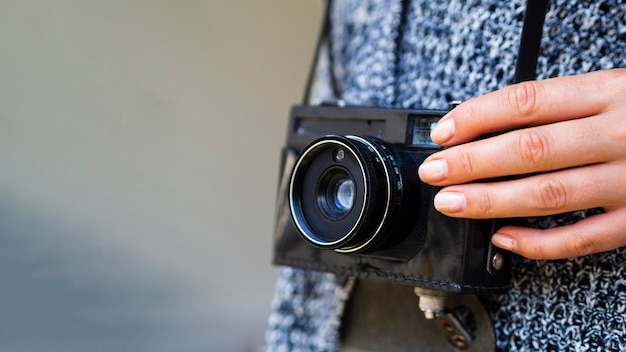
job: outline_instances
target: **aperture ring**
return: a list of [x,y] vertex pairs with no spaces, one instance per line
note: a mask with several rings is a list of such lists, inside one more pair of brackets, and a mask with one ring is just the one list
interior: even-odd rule
[[[297,162],[292,173],[289,190],[289,206],[294,223],[302,238],[316,247],[335,250],[344,253],[362,252],[379,242],[391,218],[395,206],[400,204],[402,181],[394,156],[383,143],[373,138],[354,136],[327,136],[314,142],[304,150]],[[328,199],[320,199],[328,196],[328,180],[338,179],[333,173],[351,175],[355,184],[353,197],[354,209],[350,209],[345,212],[330,214],[327,206]],[[341,150],[342,158],[331,157],[336,150]]]

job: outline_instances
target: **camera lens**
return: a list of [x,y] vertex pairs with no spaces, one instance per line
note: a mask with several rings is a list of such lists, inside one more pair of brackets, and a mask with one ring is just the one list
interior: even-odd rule
[[356,189],[354,181],[346,169],[338,167],[331,167],[321,177],[317,192],[318,196],[318,204],[328,218],[335,220],[339,219],[348,214],[354,205],[356,194]]
[[384,143],[376,139],[356,136],[327,136],[316,141],[304,149],[297,161],[291,176],[289,191],[289,205],[293,221],[300,235],[309,243],[319,248],[332,249],[342,252],[361,252],[369,249],[381,240],[400,199],[402,182],[393,155]]

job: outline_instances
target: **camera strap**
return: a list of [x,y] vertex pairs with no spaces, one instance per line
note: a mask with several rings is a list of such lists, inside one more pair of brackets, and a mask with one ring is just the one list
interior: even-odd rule
[[[333,56],[331,52],[332,48],[331,37],[331,16],[332,0],[326,0],[325,12],[316,47],[316,49],[310,69],[307,78],[305,90],[303,98],[303,105],[310,105],[312,90],[312,88],[315,82],[317,73],[319,59],[323,54],[324,47],[328,51],[327,58],[329,61],[329,70],[332,72],[333,63],[332,58]],[[331,80],[330,84],[335,97],[340,96],[335,79],[335,75],[331,73]]]
[[548,0],[527,0],[524,21],[520,40],[520,44],[517,58],[514,79],[514,84],[525,81],[534,80],[536,76],[536,70],[538,58],[540,52],[542,32],[545,19],[545,15],[547,11]]
[[[540,51],[543,28],[545,17],[548,7],[548,0],[527,0],[523,25],[521,33],[513,83],[517,83],[535,79],[538,59]],[[336,98],[341,95],[335,76],[332,72],[333,62],[331,34],[331,16],[332,0],[326,0],[325,12],[317,43],[316,50],[308,75],[303,100],[303,105],[310,105],[311,100],[312,88],[316,80],[319,59],[324,53],[327,61],[330,72],[330,85]],[[404,3],[410,0],[403,0]]]

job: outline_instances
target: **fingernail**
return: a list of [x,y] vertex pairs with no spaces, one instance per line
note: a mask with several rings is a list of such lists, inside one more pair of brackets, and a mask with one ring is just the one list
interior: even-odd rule
[[422,181],[427,182],[435,182],[443,180],[447,178],[448,174],[448,169],[446,161],[442,159],[424,162],[418,169],[418,175]]
[[500,248],[507,250],[513,251],[517,250],[517,244],[516,239],[508,235],[497,233],[492,236],[491,240],[492,244]]
[[455,129],[454,120],[451,118],[440,122],[435,126],[430,135],[433,142],[440,144],[445,143],[453,137]]
[[449,212],[451,213],[464,211],[466,207],[466,201],[465,197],[462,193],[454,192],[441,192],[434,196],[434,205],[437,210],[443,212]]

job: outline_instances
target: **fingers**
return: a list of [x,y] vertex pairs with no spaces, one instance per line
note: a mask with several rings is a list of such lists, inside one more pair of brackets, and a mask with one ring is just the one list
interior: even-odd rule
[[[432,141],[448,148],[429,156],[418,170],[420,178],[431,185],[444,187],[434,198],[434,207],[447,216],[469,218],[505,218],[550,215],[576,210],[600,207],[611,210],[607,213],[586,219],[576,224],[547,230],[538,230],[511,226],[502,228],[492,238],[493,244],[533,259],[552,259],[579,256],[612,249],[626,244],[626,151],[626,124],[624,120],[626,109],[626,69],[615,69],[574,76],[518,84],[465,102],[443,117],[431,133]],[[480,136],[499,131],[511,131],[493,137],[477,140]],[[512,175],[526,175],[515,179],[503,177]],[[482,180],[480,184],[466,182]]]
[[492,243],[496,246],[516,253],[530,259],[558,259],[576,257],[609,250],[626,245],[626,208],[620,208],[582,220],[572,225],[565,226],[542,230],[511,226],[500,228],[492,238]]
[[623,98],[626,94],[626,69],[614,69],[573,76],[562,77],[540,81],[523,82],[464,102],[441,119],[431,135],[432,140],[436,143],[447,146],[463,143],[488,133],[529,126],[541,125],[600,114],[614,104],[623,103]]
[[518,130],[494,137],[449,148],[427,158],[417,171],[423,181],[433,185],[442,186],[501,176],[525,174],[534,172],[555,170],[573,166],[590,164],[613,160],[624,154],[623,141],[618,138],[608,138],[605,131],[620,123],[621,117],[609,113],[605,115],[556,123],[544,126]]
[[441,190],[434,198],[434,205],[437,210],[451,217],[474,218],[502,218],[539,216],[555,214],[571,211],[604,206],[624,206],[626,201],[626,188],[621,186],[626,169],[626,162],[619,162],[590,165],[585,167],[571,169],[514,180],[489,183],[475,183],[450,186]]

